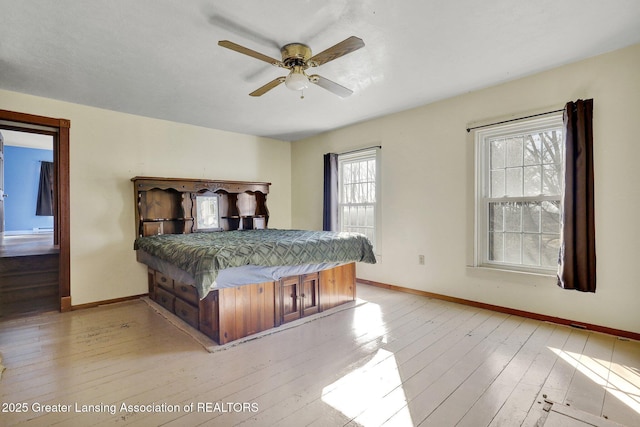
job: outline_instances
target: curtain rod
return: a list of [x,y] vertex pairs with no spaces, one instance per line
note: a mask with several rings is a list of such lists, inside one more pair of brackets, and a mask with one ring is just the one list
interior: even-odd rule
[[517,121],[530,118],[546,115],[565,111],[564,109],[555,110],[536,114],[535,114],[518,118],[511,119],[497,122],[473,127],[470,127],[466,129],[468,133],[472,130],[488,127],[496,125],[501,124]]
[[374,145],[376,146],[372,146],[364,148],[357,149],[345,152],[337,153],[341,155],[350,154],[363,151],[369,150],[375,148],[381,149],[383,147],[380,145]]

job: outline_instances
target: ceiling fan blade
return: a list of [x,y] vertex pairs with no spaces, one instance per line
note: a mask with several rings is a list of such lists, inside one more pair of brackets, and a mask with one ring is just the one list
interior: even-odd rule
[[352,36],[343,41],[315,55],[308,60],[308,63],[312,66],[319,66],[362,48],[365,45],[362,39]]
[[278,77],[249,94],[250,96],[254,96],[255,97],[260,96],[279,85],[285,81],[285,77]]
[[309,76],[309,81],[343,98],[350,96],[353,92],[353,91],[339,84],[318,75]]
[[284,64],[279,60],[270,57],[250,49],[227,40],[218,41],[218,45],[252,57],[263,61],[275,66],[283,66]]

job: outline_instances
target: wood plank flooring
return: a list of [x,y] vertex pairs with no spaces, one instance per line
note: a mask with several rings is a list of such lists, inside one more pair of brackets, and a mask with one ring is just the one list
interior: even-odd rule
[[0,257],[10,257],[59,253],[59,249],[55,247],[54,242],[53,232],[0,232]]
[[640,343],[615,337],[358,284],[358,295],[366,304],[218,352],[210,353],[140,300],[65,313],[46,313],[36,316],[0,321],[0,352],[5,369],[0,380],[0,426],[104,426],[109,425],[150,426],[234,425],[249,426],[521,426],[550,425],[562,411],[545,411],[546,400],[577,413],[587,412],[600,420],[630,426],[640,426]]
[[2,232],[0,236],[0,319],[29,314],[35,314],[50,311],[57,311],[60,305],[58,276],[59,272],[58,257],[59,249],[54,246],[53,232]]

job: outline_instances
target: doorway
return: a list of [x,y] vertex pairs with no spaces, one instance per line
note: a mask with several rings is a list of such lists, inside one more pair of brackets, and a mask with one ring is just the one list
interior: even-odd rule
[[53,248],[53,214],[53,136],[43,134],[0,129],[0,192],[4,193],[0,202],[5,207],[0,209],[0,242],[0,256],[12,255],[38,255],[44,253],[50,253]]
[[0,287],[1,298],[0,307],[3,317],[39,313],[58,309],[58,248],[54,245],[53,178],[53,135],[0,129],[0,189],[3,207],[0,211],[0,268],[2,280]]
[[[37,208],[44,218],[24,218],[27,214],[13,212],[7,212],[7,201],[12,195],[7,192],[7,180],[2,181],[3,172],[0,176],[0,234],[3,240],[0,252],[0,317],[50,309],[71,310],[70,283],[69,208],[69,134],[70,122],[65,119],[51,118],[4,110],[0,110],[0,132],[12,135],[13,142],[15,135],[50,141],[51,151],[50,192],[52,196],[48,209]],[[25,154],[15,155],[19,151],[11,141],[9,148],[13,155],[7,157],[6,136],[4,150],[0,149],[0,169],[7,168],[7,161]],[[12,201],[24,196],[23,192],[31,191],[20,186],[18,192],[14,193]],[[11,222],[7,228],[7,214],[11,214]],[[17,172],[12,172],[13,180]]]

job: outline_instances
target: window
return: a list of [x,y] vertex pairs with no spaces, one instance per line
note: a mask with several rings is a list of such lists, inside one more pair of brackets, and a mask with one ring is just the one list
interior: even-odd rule
[[378,159],[378,149],[374,148],[347,154],[338,155],[338,226],[341,231],[358,232],[367,236],[376,249],[377,233],[377,222],[379,218],[378,208],[379,200],[379,190],[378,180],[379,176]]
[[564,183],[564,146],[562,113],[541,118],[527,119],[504,125],[498,125],[475,130],[477,160],[476,237],[476,264],[481,266],[532,272],[549,273],[556,271],[560,246],[561,201]]

